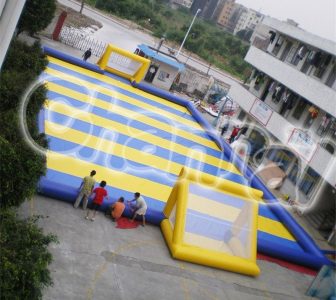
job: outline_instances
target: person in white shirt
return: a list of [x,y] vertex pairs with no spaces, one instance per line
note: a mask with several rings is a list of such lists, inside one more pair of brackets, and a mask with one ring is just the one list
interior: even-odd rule
[[145,226],[145,216],[147,209],[147,205],[144,199],[140,194],[139,192],[136,192],[134,195],[135,198],[132,200],[127,203],[136,202],[135,206],[135,210],[133,215],[132,222],[134,221],[137,215],[141,215],[142,217],[142,222],[143,220],[142,226]]

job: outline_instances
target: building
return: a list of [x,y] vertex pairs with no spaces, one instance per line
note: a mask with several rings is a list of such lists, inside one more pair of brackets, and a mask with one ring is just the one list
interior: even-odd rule
[[196,14],[197,10],[201,9],[200,15],[199,16],[205,19],[209,20],[213,20],[216,16],[218,14],[218,10],[221,6],[224,0],[194,0],[191,6],[191,10],[192,14]]
[[194,0],[170,0],[170,5],[171,3],[172,7],[185,7],[189,9],[190,8],[191,8],[193,1]]
[[233,13],[235,2],[235,0],[226,0],[217,19],[217,24],[221,27],[226,28],[224,29],[230,30],[230,26],[231,28],[232,26],[230,22],[232,13]]
[[168,90],[170,89],[178,74],[180,74],[184,69],[184,65],[177,60],[176,57],[167,54],[144,44],[140,44],[136,50],[135,53],[150,60],[151,60],[151,64],[146,75],[145,76],[144,81],[149,83],[157,87],[163,89]]
[[24,0],[5,0],[0,2],[0,38],[1,42],[0,53],[0,69],[3,62],[9,46],[13,35],[16,28],[17,23],[20,17],[22,10],[24,6],[25,2]]
[[246,30],[254,30],[257,24],[261,22],[264,16],[260,13],[252,9],[248,9],[248,10],[242,13],[233,31],[233,32],[235,35],[240,31],[245,29]]
[[247,62],[253,66],[254,70],[250,78],[249,90],[245,90],[238,86],[232,86],[229,93],[230,97],[237,101],[241,109],[237,116],[237,120],[244,123],[250,123],[245,140],[249,146],[250,163],[256,167],[267,166],[273,161],[279,170],[283,171],[284,175],[280,183],[279,192],[290,197],[298,211],[303,214],[319,229],[324,230],[324,234],[331,234],[335,224],[336,184],[336,43],[302,30],[292,22],[284,22],[268,17],[263,20],[263,26],[268,26],[268,38],[261,38],[256,36],[245,58]]
[[228,27],[227,25],[227,30],[232,33],[233,33],[234,30],[239,20],[241,15],[248,10],[245,6],[241,5],[242,4],[235,3],[230,17]]

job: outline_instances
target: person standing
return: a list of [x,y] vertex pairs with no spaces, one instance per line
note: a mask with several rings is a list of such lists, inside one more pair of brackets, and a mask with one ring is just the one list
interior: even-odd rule
[[230,144],[234,141],[240,130],[239,126],[235,126],[232,131],[231,134],[230,139],[229,137],[229,142]]
[[83,56],[82,56],[84,61],[86,61],[91,57],[92,51],[91,53],[91,48],[90,48],[84,52]]
[[134,195],[135,198],[132,200],[127,203],[136,202],[135,209],[133,217],[131,221],[133,222],[135,219],[137,215],[141,215],[143,223],[142,226],[145,226],[145,216],[147,209],[147,205],[144,199],[140,194],[139,192],[136,192]]
[[221,135],[222,137],[227,130],[228,130],[229,126],[229,117],[225,115],[223,115],[221,119],[219,128],[223,128],[221,130]]
[[82,200],[83,200],[83,209],[86,210],[88,202],[88,198],[90,194],[91,194],[95,184],[94,175],[95,177],[96,172],[97,171],[93,170],[90,172],[90,176],[88,176],[84,177],[81,184],[79,188],[79,193],[74,204],[74,208],[78,208],[79,205]]
[[236,141],[237,140],[239,139],[241,135],[244,135],[244,137],[248,129],[248,125],[244,125],[239,131],[236,137]]
[[[90,220],[94,222],[95,218],[96,213],[99,209],[103,203],[105,197],[106,199],[107,197],[107,192],[105,188],[106,184],[106,181],[101,181],[100,186],[94,189],[92,193],[92,194],[96,194],[95,195],[92,205],[92,208],[93,212],[92,216]],[[86,219],[88,220],[89,218],[90,212],[89,209],[85,218]]]

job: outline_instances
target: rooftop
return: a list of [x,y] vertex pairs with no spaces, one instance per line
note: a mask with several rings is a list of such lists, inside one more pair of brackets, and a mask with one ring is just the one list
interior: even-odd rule
[[137,47],[147,56],[163,63],[179,70],[179,71],[183,71],[184,69],[184,64],[180,63],[177,58],[174,57],[161,51],[156,50],[153,48],[144,44],[141,44]]

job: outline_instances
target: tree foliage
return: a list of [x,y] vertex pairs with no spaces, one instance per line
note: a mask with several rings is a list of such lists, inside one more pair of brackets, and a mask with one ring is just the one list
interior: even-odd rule
[[41,229],[36,224],[38,217],[25,220],[18,219],[13,210],[8,210],[4,211],[0,211],[0,218],[1,222],[0,231],[0,283],[1,299],[6,300],[42,299],[42,289],[51,284],[53,284],[47,267],[52,262],[52,256],[48,250],[48,246],[52,243],[58,242],[56,236],[51,234],[44,235]]
[[17,27],[19,34],[24,31],[28,32],[32,35],[46,28],[49,24],[53,18],[56,10],[56,0],[27,0],[26,2],[19,21]]
[[[1,86],[0,87],[0,95],[1,99],[0,108],[0,127],[2,130],[0,133],[1,143],[0,155],[1,159],[0,174],[2,181],[0,193],[1,204],[1,208],[5,208],[13,206],[19,206],[24,200],[33,196],[36,190],[37,183],[41,175],[45,174],[45,158],[36,153],[26,144],[21,133],[19,121],[18,108],[20,104],[21,96],[30,83],[43,71],[47,64],[47,61],[38,42],[31,46],[18,41],[14,41],[9,50],[0,75]],[[47,145],[44,135],[39,134],[37,126],[37,115],[46,98],[46,88],[42,85],[33,93],[28,104],[26,121],[32,137],[38,144],[44,147]]]
[[[42,299],[42,289],[52,283],[47,266],[51,261],[51,255],[47,249],[49,244],[56,241],[55,236],[43,234],[36,224],[36,220],[19,220],[13,211],[13,207],[18,207],[25,199],[29,199],[35,194],[38,181],[41,175],[45,174],[45,158],[36,153],[26,144],[20,131],[18,110],[22,94],[35,78],[43,71],[48,63],[42,51],[39,43],[29,46],[14,39],[9,49],[0,76],[0,129],[0,174],[1,178],[0,201],[0,287],[1,299]],[[46,147],[47,143],[44,135],[38,132],[37,123],[37,116],[46,98],[46,90],[45,86],[39,86],[31,96],[27,109],[26,121],[31,136],[37,144]]]

